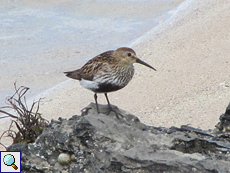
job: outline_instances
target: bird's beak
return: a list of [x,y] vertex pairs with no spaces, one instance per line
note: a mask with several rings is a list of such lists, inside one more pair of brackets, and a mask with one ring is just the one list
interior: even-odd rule
[[138,58],[136,59],[136,63],[139,63],[148,67],[156,71],[156,69],[151,66]]

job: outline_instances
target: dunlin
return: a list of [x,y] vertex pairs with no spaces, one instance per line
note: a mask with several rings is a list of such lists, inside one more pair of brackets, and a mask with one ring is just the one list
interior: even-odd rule
[[121,47],[116,50],[112,50],[102,53],[88,61],[82,68],[73,71],[65,72],[66,76],[80,81],[80,84],[85,88],[90,90],[94,92],[94,97],[96,104],[97,108],[97,112],[100,113],[98,106],[97,97],[97,93],[104,93],[105,96],[108,103],[109,108],[109,112],[114,111],[119,120],[117,113],[113,110],[111,106],[108,97],[106,93],[116,91],[123,88],[129,83],[132,78],[134,74],[134,70],[133,63],[139,63],[148,67],[154,70],[157,70],[151,66],[138,58],[134,50],[130,48],[125,47]]

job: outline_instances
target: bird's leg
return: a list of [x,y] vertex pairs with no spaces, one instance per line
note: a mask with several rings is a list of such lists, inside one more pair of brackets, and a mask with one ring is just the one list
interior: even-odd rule
[[110,107],[110,110],[112,108],[109,101],[107,94],[108,93],[104,93],[105,96],[109,107]]
[[97,94],[95,92],[94,97],[96,104],[98,115],[100,113],[99,110],[97,99]]
[[122,116],[123,118],[124,116],[122,114],[118,113],[114,110],[113,109],[111,106],[111,105],[108,98],[107,93],[104,93],[105,96],[110,110],[109,111],[109,112],[112,111],[114,112],[118,120],[119,118],[118,114]]

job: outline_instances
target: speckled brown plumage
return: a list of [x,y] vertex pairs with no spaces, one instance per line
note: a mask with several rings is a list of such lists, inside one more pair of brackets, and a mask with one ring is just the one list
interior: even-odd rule
[[111,64],[113,63],[112,56],[113,51],[107,51],[97,56],[90,60],[80,69],[70,72],[65,72],[67,76],[74,79],[81,80],[82,78],[88,80],[92,81],[94,76],[97,72],[98,71],[100,71],[103,65],[106,65],[106,63]]
[[[154,68],[141,60],[137,58],[136,54],[132,48],[123,47],[116,50],[107,51],[95,57],[87,62],[82,68],[69,72],[65,72],[66,76],[80,81],[80,84],[84,87],[96,93],[95,94],[94,97],[97,105],[97,93],[104,93],[106,97],[109,106],[111,110],[111,107],[107,95],[108,92],[116,91],[124,87],[129,83],[133,76],[134,70],[133,63],[139,63],[144,65],[154,70]],[[99,114],[99,109],[98,112]]]

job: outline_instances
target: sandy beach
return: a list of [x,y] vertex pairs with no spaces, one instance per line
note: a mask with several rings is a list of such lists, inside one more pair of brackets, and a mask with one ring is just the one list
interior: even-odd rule
[[[220,115],[224,112],[230,100],[230,70],[229,66],[230,62],[228,55],[230,51],[229,47],[230,43],[230,33],[229,29],[230,25],[229,17],[230,13],[230,2],[226,1],[208,0],[200,2],[194,2],[194,0],[178,1],[169,1],[171,3],[161,11],[175,8],[170,11],[171,16],[161,15],[156,26],[149,30],[147,25],[139,34],[136,38],[129,36],[131,41],[119,42],[105,44],[101,47],[95,43],[81,51],[84,46],[80,47],[59,45],[51,50],[35,53],[36,50],[25,55],[25,58],[31,56],[36,59],[36,57],[43,57],[43,61],[34,63],[33,66],[39,65],[43,66],[40,71],[35,74],[25,70],[19,76],[27,75],[17,79],[18,85],[30,85],[30,99],[31,101],[43,98],[41,104],[40,111],[46,120],[56,119],[59,117],[68,118],[73,115],[80,114],[82,109],[92,102],[94,102],[93,93],[80,86],[79,82],[66,78],[62,72],[79,68],[88,60],[100,53],[109,49],[116,49],[117,47],[126,46],[132,47],[136,52],[139,58],[150,64],[158,70],[156,72],[139,64],[135,64],[135,75],[131,82],[122,90],[108,94],[111,103],[139,117],[142,122],[149,125],[170,127],[188,124],[194,127],[205,129],[213,129],[217,123]],[[4,93],[9,94],[13,90],[5,92],[11,83],[12,89],[15,78],[11,81],[7,78],[1,77],[2,82],[2,88],[5,88]],[[99,95],[98,101],[102,104],[107,104],[104,95]],[[155,8],[158,15],[162,12],[156,10],[161,7],[163,2],[159,1]],[[125,15],[126,17],[134,14],[121,11],[120,16]],[[8,74],[13,77],[15,72],[7,70],[4,75]],[[149,16],[149,10],[144,10],[141,13],[147,12],[141,17]],[[7,128],[7,123],[1,126],[1,131]],[[98,15],[99,11],[90,9]],[[122,34],[118,35],[118,40],[122,38]],[[115,5],[119,6],[118,1],[114,1]],[[67,39],[71,39],[72,31]],[[142,6],[147,8],[149,4]],[[48,70],[51,63],[52,68]],[[106,4],[103,9],[107,9]],[[23,66],[23,62],[18,62]],[[20,68],[18,64],[14,66]]]

